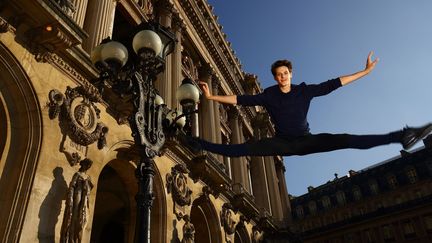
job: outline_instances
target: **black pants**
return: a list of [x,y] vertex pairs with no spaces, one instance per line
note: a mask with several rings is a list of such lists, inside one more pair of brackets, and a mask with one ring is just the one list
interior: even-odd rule
[[278,155],[282,156],[299,155],[303,155],[315,153],[332,151],[342,149],[352,148],[357,149],[368,149],[376,146],[394,143],[400,143],[401,141],[402,131],[379,135],[361,135],[339,134],[330,134],[326,133],[318,134],[310,134],[302,136],[285,138],[278,137],[266,138],[260,140],[239,144],[216,144],[197,138],[196,142],[197,142],[201,145],[202,149],[218,154],[231,157],[250,156],[274,156]]

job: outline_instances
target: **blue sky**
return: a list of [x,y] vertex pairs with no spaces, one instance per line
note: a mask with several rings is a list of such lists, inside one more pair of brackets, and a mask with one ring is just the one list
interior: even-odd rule
[[[402,128],[407,124],[413,126],[422,125],[432,120],[431,99],[432,78],[430,74],[432,62],[432,13],[432,1],[428,0],[407,1],[403,0],[328,0],[324,1],[298,0],[209,0],[226,34],[242,64],[244,71],[258,75],[263,88],[276,84],[268,68],[276,59],[290,59],[293,63],[293,83],[318,83],[336,77],[358,71],[364,68],[368,51],[374,51],[379,61],[374,71],[369,75],[324,97],[315,98],[312,102],[308,117],[312,133],[334,133],[369,134],[385,133]],[[366,150],[342,150],[312,155],[284,157],[289,194],[298,196],[306,193],[308,186],[318,186],[334,178],[334,172],[343,177],[350,170],[360,170],[398,155],[402,146],[394,144]]]

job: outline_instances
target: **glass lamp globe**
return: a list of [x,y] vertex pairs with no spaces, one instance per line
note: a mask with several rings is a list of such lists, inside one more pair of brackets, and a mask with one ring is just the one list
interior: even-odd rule
[[176,96],[177,100],[179,100],[181,104],[190,102],[197,103],[199,100],[199,96],[200,94],[198,88],[193,84],[192,80],[188,79],[184,79],[179,87],[176,92]]
[[154,101],[157,106],[164,104],[164,102],[163,98],[159,95],[157,93]]
[[162,49],[162,41],[158,34],[155,32],[151,30],[142,30],[136,34],[133,39],[132,45],[135,52],[139,55],[140,55],[142,51],[146,49],[150,49],[154,51],[155,55],[159,55]]
[[108,63],[114,63],[120,65],[120,67],[124,66],[126,64],[128,57],[128,53],[127,49],[124,45],[119,42],[115,41],[111,41],[104,44],[103,45],[103,49],[102,47],[101,54],[102,60],[106,61]]
[[101,54],[101,52],[104,46],[104,44],[101,44],[97,46],[91,51],[91,55],[90,57],[92,62],[96,67],[96,64],[102,61],[103,61]]
[[[170,124],[172,124],[176,117],[177,117],[183,114],[182,113],[180,110],[177,109],[173,110],[172,110],[167,114],[166,119],[168,119]],[[185,126],[186,122],[186,117],[184,116],[180,118],[175,123],[181,128]]]
[[[185,126],[186,122],[186,117],[184,116],[180,118],[176,121],[176,124],[181,128]],[[181,111],[178,111],[177,114],[177,116],[179,116],[183,114]]]

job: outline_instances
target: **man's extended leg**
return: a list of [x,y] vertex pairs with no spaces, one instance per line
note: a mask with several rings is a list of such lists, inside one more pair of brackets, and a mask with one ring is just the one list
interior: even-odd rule
[[306,135],[292,140],[288,143],[291,149],[282,155],[288,156],[291,155],[305,155],[314,153],[327,152],[342,149],[346,149],[350,148],[357,149],[367,149],[378,146],[393,143],[400,143],[402,137],[401,132],[397,132],[393,133],[380,135],[362,135],[340,134],[330,134],[326,133],[311,135]]
[[432,124],[427,124],[423,126],[415,128],[407,127],[400,131],[392,132],[388,134],[376,135],[361,135],[339,134],[329,134],[325,133],[321,134],[301,136],[291,140],[287,144],[288,148],[282,155],[288,156],[291,155],[303,155],[315,153],[333,151],[335,150],[351,148],[356,149],[367,149],[378,146],[393,143],[398,143],[402,144],[403,148],[407,149],[411,147],[426,136],[432,131]]
[[248,156],[272,156],[279,155],[283,156],[298,155],[305,155],[314,153],[325,152],[348,148],[365,149],[394,142],[400,142],[401,135],[394,133],[395,134],[375,135],[360,135],[338,134],[325,134],[307,135],[298,137],[286,138],[272,137],[241,144],[216,144],[197,138],[190,138],[192,139],[188,144],[192,147],[199,148],[211,152],[231,157]]
[[202,149],[215,153],[230,157],[249,156],[272,156],[279,155],[283,156],[298,155],[303,155],[315,153],[332,151],[342,149],[352,148],[357,149],[367,149],[378,146],[393,143],[401,143],[404,149],[408,149],[421,139],[428,135],[432,129],[432,123],[421,127],[413,128],[408,127],[403,130],[381,135],[361,135],[339,134],[329,134],[325,133],[313,135],[307,135],[298,137],[284,138],[275,137],[271,138],[266,138],[256,141],[240,144],[228,144],[228,145],[212,143],[198,138],[188,138],[187,144],[191,147]]
[[260,140],[239,144],[215,144],[199,138],[193,138],[189,137],[187,142],[188,146],[194,149],[201,149],[218,154],[230,157],[251,156],[270,156],[281,155],[289,151],[289,145],[286,140],[278,137],[266,138]]

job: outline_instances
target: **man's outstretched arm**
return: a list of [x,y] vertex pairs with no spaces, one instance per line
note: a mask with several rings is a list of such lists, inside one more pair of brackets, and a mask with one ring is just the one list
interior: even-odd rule
[[217,101],[221,103],[230,104],[237,104],[237,96],[235,95],[223,95],[225,96],[217,95],[213,95],[211,94],[207,83],[200,81],[199,84],[202,90],[204,95],[207,99]]
[[368,74],[373,70],[379,59],[378,58],[373,61],[372,62],[372,58],[373,52],[371,51],[368,56],[366,66],[364,70],[360,71],[350,75],[347,75],[339,77],[343,86],[348,84]]

